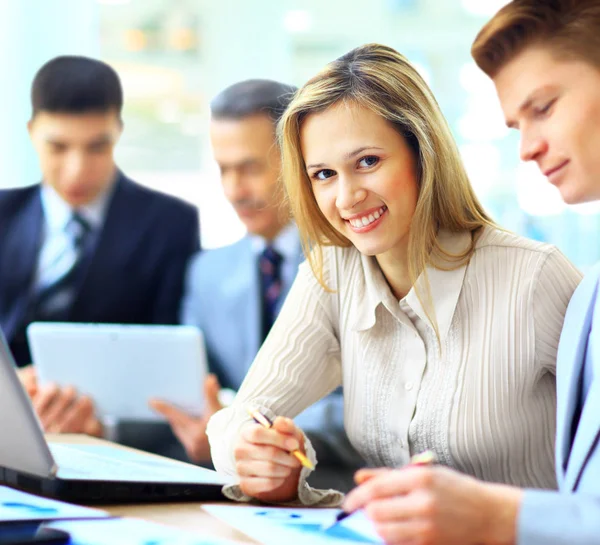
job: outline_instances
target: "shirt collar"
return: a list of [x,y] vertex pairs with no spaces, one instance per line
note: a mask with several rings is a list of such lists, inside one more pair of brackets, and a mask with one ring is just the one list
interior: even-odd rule
[[297,260],[299,245],[299,237],[297,227],[292,221],[285,226],[273,240],[269,242],[264,238],[257,235],[249,235],[251,242],[253,251],[258,255],[263,252],[267,245],[269,244],[286,260],[292,261]]
[[[50,233],[64,231],[75,210],[59,196],[51,185],[43,183],[41,187],[41,196],[42,206],[47,227]],[[104,191],[91,202],[77,208],[76,210],[90,225],[94,230],[99,229],[102,225],[114,187],[117,183],[113,183]]]
[[[436,261],[437,267],[427,266],[425,272],[420,275],[415,284],[406,296],[404,300],[421,319],[433,326],[417,296],[416,286],[420,288],[420,293],[425,296],[425,288],[429,279],[431,298],[440,335],[442,342],[446,337],[451,325],[460,294],[468,262],[452,270],[442,270],[445,268],[456,267],[455,263],[450,259],[439,256]],[[360,331],[367,330],[374,326],[376,321],[376,309],[381,304],[396,317],[399,311],[399,303],[391,291],[375,259],[361,254],[361,260],[364,273],[365,285],[364,297],[359,299],[354,322],[353,329]],[[444,230],[439,230],[438,239],[443,249],[450,254],[458,255],[466,251],[471,243],[471,234],[467,232],[454,233]]]

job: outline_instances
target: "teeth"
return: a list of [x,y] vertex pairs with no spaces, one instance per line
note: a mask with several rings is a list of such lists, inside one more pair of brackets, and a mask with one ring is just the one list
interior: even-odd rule
[[379,219],[386,209],[386,207],[384,206],[377,211],[367,216],[363,216],[362,218],[357,218],[349,220],[351,225],[356,228],[360,228],[368,225],[378,219]]

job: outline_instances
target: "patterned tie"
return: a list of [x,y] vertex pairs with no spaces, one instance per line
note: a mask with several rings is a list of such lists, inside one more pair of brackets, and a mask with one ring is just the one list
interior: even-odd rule
[[263,341],[267,335],[271,328],[277,315],[278,305],[282,290],[281,273],[281,268],[282,256],[273,249],[272,246],[267,246],[260,256],[260,267],[261,277],[263,317],[262,323],[263,327]]
[[40,258],[40,277],[36,287],[35,302],[35,309],[36,319],[51,318],[69,307],[74,296],[76,284],[79,278],[79,271],[86,243],[92,230],[90,225],[79,213],[74,212],[66,226],[64,236],[55,238],[47,247]]

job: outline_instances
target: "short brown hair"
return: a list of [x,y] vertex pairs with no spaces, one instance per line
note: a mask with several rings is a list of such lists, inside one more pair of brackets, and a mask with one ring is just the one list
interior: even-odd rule
[[561,58],[574,58],[583,60],[600,68],[600,2],[596,0],[513,0],[501,9],[481,30],[474,41],[471,52],[476,63],[491,79],[511,60],[529,46],[541,46],[551,49],[554,54]]

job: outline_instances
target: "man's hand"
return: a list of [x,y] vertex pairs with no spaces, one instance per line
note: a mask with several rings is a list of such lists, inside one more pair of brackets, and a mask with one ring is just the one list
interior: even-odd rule
[[368,469],[357,472],[355,479],[359,486],[347,495],[343,508],[349,512],[362,508],[375,525],[377,531],[387,544],[452,545],[513,545],[516,541],[517,519],[522,493],[519,489],[502,485],[484,483],[444,467],[408,467],[399,469]]
[[194,417],[166,402],[156,399],[150,400],[150,406],[156,411],[166,417],[174,433],[185,449],[189,458],[196,463],[205,463],[210,461],[210,447],[206,433],[207,423],[214,413],[223,408],[218,398],[220,389],[220,385],[216,376],[212,374],[207,376],[204,385],[205,410],[201,417]]
[[30,398],[34,397],[37,391],[37,378],[34,366],[30,364],[17,370],[17,374],[23,386]]
[[80,396],[74,388],[70,386],[63,388],[51,384],[42,387],[38,385],[34,366],[30,365],[19,370],[18,375],[24,387],[31,399],[34,408],[46,433],[81,433],[101,437],[103,433],[103,428],[95,413],[92,401],[86,396]]

